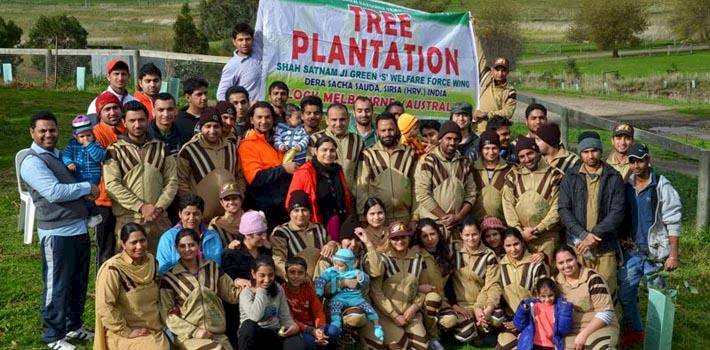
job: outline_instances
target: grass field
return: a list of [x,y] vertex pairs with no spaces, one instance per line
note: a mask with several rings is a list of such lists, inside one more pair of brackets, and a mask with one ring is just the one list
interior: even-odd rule
[[[40,258],[37,242],[29,246],[21,244],[22,234],[16,231],[16,218],[19,206],[12,159],[16,151],[29,145],[31,141],[28,131],[28,118],[33,112],[43,109],[50,109],[59,117],[61,145],[65,144],[69,136],[70,120],[73,115],[84,110],[86,105],[93,97],[94,93],[34,90],[22,90],[0,87],[0,100],[3,106],[0,110],[0,123],[4,126],[0,131],[0,219],[0,231],[4,237],[0,242],[0,276],[4,276],[0,284],[0,349],[40,349],[44,347],[40,341],[41,325],[39,317],[39,297],[41,289]],[[706,314],[710,307],[710,300],[706,297],[710,291],[710,266],[706,259],[710,236],[708,231],[696,232],[691,229],[694,219],[697,181],[693,178],[673,173],[665,173],[678,189],[684,201],[684,230],[681,242],[681,268],[671,276],[671,286],[681,288],[676,304],[676,320],[674,336],[674,349],[704,349],[710,347],[710,339],[705,335],[710,323]],[[88,297],[84,318],[87,326],[93,328],[94,312],[94,300]],[[688,281],[699,290],[700,294],[692,294],[682,289],[683,281]],[[471,346],[458,346],[448,345],[448,349],[475,349]],[[516,124],[514,132],[522,133],[522,126]],[[89,349],[91,344],[84,344],[81,349]],[[602,137],[608,142],[608,135],[602,132]],[[93,277],[89,289],[93,291]]]

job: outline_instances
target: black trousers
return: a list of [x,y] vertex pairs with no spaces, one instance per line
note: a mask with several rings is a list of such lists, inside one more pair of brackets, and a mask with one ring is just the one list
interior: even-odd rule
[[100,214],[103,219],[101,223],[95,227],[96,237],[96,242],[95,273],[98,273],[99,267],[107,260],[116,254],[116,237],[115,233],[116,219],[110,207],[100,206],[95,206],[90,215],[95,215]]
[[239,350],[263,350],[267,349],[300,350],[305,350],[305,344],[301,335],[299,334],[285,338],[279,336],[277,331],[260,327],[255,321],[247,320],[241,324],[238,333],[238,346]]

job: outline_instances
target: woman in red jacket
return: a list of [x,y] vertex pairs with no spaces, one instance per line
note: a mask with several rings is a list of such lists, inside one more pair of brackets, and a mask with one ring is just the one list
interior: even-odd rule
[[342,168],[337,162],[336,143],[330,136],[322,136],[315,142],[315,157],[307,162],[296,170],[289,188],[286,203],[288,203],[292,193],[298,190],[306,192],[310,198],[312,210],[311,220],[315,223],[323,224],[332,240],[339,241],[339,232],[341,224],[350,213],[352,204],[349,189]]

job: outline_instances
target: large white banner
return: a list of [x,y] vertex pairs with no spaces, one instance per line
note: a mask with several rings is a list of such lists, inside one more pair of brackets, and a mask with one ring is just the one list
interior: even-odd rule
[[451,104],[460,101],[469,102],[475,106],[478,98],[478,63],[469,13],[442,13],[432,14],[378,1],[362,0],[260,0],[256,29],[256,38],[262,49],[262,76],[265,80],[265,88],[274,81],[283,81],[290,87],[290,99],[297,101],[309,94],[319,95],[326,105],[334,103],[352,104],[358,95],[369,96],[378,110],[395,100],[402,102],[408,112],[421,117],[448,118]]

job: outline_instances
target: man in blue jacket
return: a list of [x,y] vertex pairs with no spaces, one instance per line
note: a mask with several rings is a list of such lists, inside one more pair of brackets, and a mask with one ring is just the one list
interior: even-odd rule
[[622,230],[621,243],[624,248],[624,264],[619,270],[619,299],[622,305],[625,330],[621,340],[624,345],[640,342],[644,340],[644,334],[637,302],[638,289],[641,278],[646,278],[649,286],[662,286],[666,283],[663,278],[652,276],[660,270],[671,271],[679,266],[679,237],[681,226],[681,215],[682,205],[678,193],[665,177],[656,173],[650,165],[650,155],[647,146],[643,144],[633,144],[627,153],[630,170],[630,176],[625,185],[627,202],[626,209],[626,229]]

